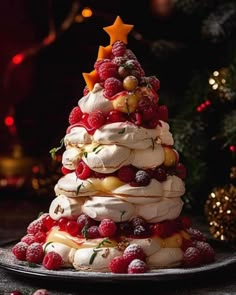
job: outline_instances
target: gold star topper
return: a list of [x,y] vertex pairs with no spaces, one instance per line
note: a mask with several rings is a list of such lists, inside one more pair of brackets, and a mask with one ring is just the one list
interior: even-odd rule
[[133,26],[134,25],[124,24],[120,16],[117,16],[113,25],[106,27],[103,28],[108,34],[110,37],[110,45],[114,44],[117,41],[121,41],[125,43],[125,44],[129,43],[127,41],[127,37],[130,31],[132,30]]

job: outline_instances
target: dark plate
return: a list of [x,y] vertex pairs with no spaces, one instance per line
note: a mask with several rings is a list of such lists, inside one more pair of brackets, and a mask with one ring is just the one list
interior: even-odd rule
[[213,246],[215,249],[217,254],[216,261],[213,263],[199,267],[186,269],[182,268],[174,268],[162,269],[142,274],[116,274],[108,273],[90,272],[74,271],[71,269],[64,269],[56,271],[49,271],[38,265],[35,267],[29,267],[27,263],[16,260],[11,252],[12,245],[8,245],[4,247],[0,248],[0,267],[8,271],[21,275],[50,280],[51,279],[55,280],[55,279],[64,281],[80,281],[92,283],[93,282],[99,283],[116,282],[136,282],[134,283],[149,281],[163,281],[181,279],[185,279],[190,276],[203,275],[211,274],[216,271],[221,271],[230,266],[236,265],[236,250],[226,243],[214,241]]

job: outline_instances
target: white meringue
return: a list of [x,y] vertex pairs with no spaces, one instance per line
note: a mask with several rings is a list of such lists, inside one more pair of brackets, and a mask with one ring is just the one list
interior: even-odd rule
[[176,266],[180,264],[183,258],[183,251],[179,248],[161,248],[160,250],[153,254],[147,257],[146,260],[147,263],[150,268],[158,268],[171,267]]
[[158,138],[158,142],[165,145],[172,146],[174,143],[173,137],[170,131],[169,130],[169,124],[165,122],[160,120],[160,124],[158,124],[156,128],[157,128]]
[[162,183],[154,179],[151,179],[151,182],[146,186],[131,186],[130,184],[126,184],[121,186],[117,188],[112,191],[113,194],[121,195],[134,196],[139,197],[137,196],[146,197],[161,197],[163,196],[163,192]]
[[141,127],[139,127],[127,121],[128,122],[118,122],[105,125],[96,130],[93,136],[93,141],[102,144],[115,144],[119,145],[133,149],[145,149],[152,146],[156,140],[158,135],[157,129],[148,129]]
[[82,206],[82,211],[89,216],[94,219],[100,221],[106,218],[109,218],[116,222],[126,221],[130,219],[134,216],[135,209],[134,205],[131,204],[120,199],[113,197],[106,197],[94,196],[87,200],[86,200]]
[[146,220],[151,223],[160,222],[164,220],[170,219],[174,219],[178,217],[182,209],[183,205],[183,201],[179,198],[162,198],[159,202],[151,203],[144,205],[136,205],[136,214],[142,217]]
[[51,218],[55,220],[59,220],[61,217],[65,217],[69,219],[73,219],[79,216],[82,212],[82,207],[83,202],[82,198],[69,198],[64,195],[60,195],[54,199],[51,203],[49,209],[49,214]]
[[82,157],[82,153],[83,154],[81,150],[75,147],[71,147],[67,149],[66,149],[63,154],[62,157],[62,165],[66,168],[70,170],[75,170],[79,161]]
[[92,143],[92,139],[90,135],[88,134],[87,130],[83,127],[72,127],[66,135],[65,135],[64,139],[64,143],[67,148],[68,144],[70,146],[80,147],[81,145],[88,144]]
[[125,147],[120,146],[116,145],[100,145],[97,149],[91,152],[86,153],[86,157],[85,154],[82,159],[92,170],[97,172],[104,173],[112,173],[119,169],[119,168],[123,166],[128,165],[132,162],[133,154],[131,150]]
[[99,83],[96,83],[94,86],[93,90],[89,92],[86,96],[82,97],[78,102],[78,104],[81,109],[83,113],[91,113],[91,112],[99,110],[105,113],[110,111],[114,109],[111,101],[105,98],[103,94],[103,87],[101,87]]
[[163,196],[166,197],[176,197],[184,195],[185,191],[185,185],[182,179],[174,175],[170,176],[168,176],[166,182],[165,180],[162,184],[163,192]]
[[74,255],[76,251],[76,249],[70,247],[64,244],[56,242],[51,242],[49,243],[45,243],[43,246],[44,252],[47,253],[52,252],[52,251],[57,253],[62,257],[63,263],[62,267],[68,267],[72,266],[72,262],[74,261]]
[[87,196],[94,195],[99,192],[97,190],[88,179],[86,180],[82,180],[77,177],[74,171],[71,173],[67,174],[61,178],[59,180],[55,186],[54,188],[56,195],[60,195],[61,194],[65,195],[69,197],[74,197]]
[[146,149],[145,150],[141,149],[135,149],[134,151],[134,155],[133,159],[131,163],[132,165],[138,168],[145,169],[151,169],[161,165],[164,162],[165,156],[163,148],[160,144],[153,144],[153,146]]
[[[78,270],[87,271],[94,271],[105,272],[109,271],[109,264],[111,260],[115,257],[123,255],[121,254],[123,253],[115,248],[109,247],[105,247],[107,248],[87,248],[79,249],[75,252],[73,264],[74,268]],[[92,258],[95,252],[96,254],[93,261],[91,260],[91,256]]]

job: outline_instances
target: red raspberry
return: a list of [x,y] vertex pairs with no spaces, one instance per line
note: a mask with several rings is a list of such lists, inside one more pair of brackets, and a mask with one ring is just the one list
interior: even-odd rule
[[126,58],[119,56],[115,57],[112,59],[112,62],[116,64],[118,66],[120,66],[124,64],[127,60]]
[[77,223],[79,227],[79,232],[81,232],[85,226],[90,227],[94,225],[96,225],[96,221],[95,220],[91,218],[87,215],[83,213],[79,215],[76,222],[77,222]]
[[127,261],[128,265],[132,260],[137,259],[144,260],[146,256],[141,246],[136,244],[131,244],[124,250],[123,254],[123,258]]
[[27,260],[26,259],[26,256],[27,248],[30,246],[26,243],[21,241],[19,242],[15,245],[13,246],[12,251],[12,252],[17,259],[23,261]]
[[183,266],[189,268],[189,267],[193,267],[200,266],[202,263],[202,257],[200,251],[195,247],[189,247],[184,253],[183,257],[183,261],[182,262]]
[[108,78],[113,77],[117,77],[118,73],[117,69],[117,65],[111,62],[105,62],[103,63],[102,63],[98,69],[98,73],[101,80],[105,81]]
[[190,247],[194,246],[194,245],[191,239],[182,239],[182,243],[181,248],[184,252]]
[[117,175],[120,180],[128,183],[134,181],[135,179],[136,171],[135,167],[134,167],[130,165],[126,166],[121,167],[118,171],[118,174]]
[[126,51],[124,57],[128,59],[137,60],[137,58],[133,52],[129,49],[126,49]]
[[46,229],[46,231],[50,230],[53,226],[57,225],[57,221],[54,220],[54,218],[53,220],[49,214],[47,214],[42,218],[44,226]]
[[116,234],[117,230],[117,228],[116,224],[113,220],[106,218],[107,219],[103,219],[100,223],[98,227],[99,232],[102,237],[112,237]]
[[50,295],[50,293],[45,289],[39,289],[35,291],[32,295]]
[[104,85],[104,96],[109,99],[111,97],[119,92],[123,90],[123,85],[121,81],[116,78],[112,77],[107,79],[106,78]]
[[106,120],[106,119],[103,113],[101,112],[103,111],[96,110],[98,111],[94,111],[89,114],[88,119],[88,123],[92,128],[97,129],[101,127],[101,126],[105,124]]
[[67,222],[66,225],[66,230],[70,235],[75,236],[78,234],[79,230],[79,226],[77,222],[75,221],[71,221],[71,220]]
[[56,252],[52,251],[50,251],[45,255],[42,263],[45,268],[49,270],[56,270],[62,267],[63,263],[63,259],[62,259],[61,255]]
[[128,274],[143,273],[147,272],[147,268],[148,269],[146,264],[143,260],[137,259],[133,259],[135,260],[132,260],[128,266]]
[[164,237],[166,236],[165,233],[165,227],[164,223],[160,223],[162,222],[158,223],[157,223],[153,225],[152,230],[155,236],[156,235],[160,237]]
[[112,60],[108,59],[99,59],[101,60],[97,60],[94,64],[94,68],[96,69],[97,73],[100,67],[103,63],[109,62]]
[[64,175],[68,174],[72,172],[73,171],[64,167],[62,167],[61,170],[63,175]]
[[78,165],[75,171],[77,177],[82,180],[89,178],[92,174],[92,170],[86,165],[86,163],[81,160],[78,164]]
[[83,90],[83,95],[85,96],[89,93],[89,89],[87,85],[86,85]]
[[107,121],[107,123],[122,122],[123,122],[127,121],[127,117],[126,117],[125,113],[123,113],[117,110],[113,110],[109,112],[106,119]]
[[150,76],[148,77],[147,78],[148,84],[150,84],[154,91],[158,91],[160,88],[160,81],[154,76]]
[[24,236],[21,238],[22,243],[23,242],[24,242],[29,245],[35,242],[35,236],[32,234],[28,234]]
[[139,80],[143,75],[144,77],[144,72],[140,64],[137,60],[131,59],[130,59],[125,63],[124,67],[129,70],[129,74],[134,76]]
[[26,260],[31,263],[36,263],[38,264],[42,262],[44,254],[44,251],[42,245],[39,243],[35,242],[28,246],[26,253]]
[[125,259],[121,256],[118,256],[114,258],[110,261],[109,266],[109,268],[112,273],[127,273],[127,269],[128,265]]
[[190,228],[189,228],[186,230],[187,232],[190,236],[192,240],[197,241],[204,241],[204,243],[207,239],[206,237],[200,230],[192,228],[191,226]]
[[40,219],[37,219],[33,221],[29,224],[27,228],[27,232],[28,234],[32,234],[34,235],[39,231],[41,231],[46,232],[47,230],[45,226],[42,218],[38,218]]
[[165,169],[160,167],[156,169],[155,169],[153,173],[153,178],[154,178],[160,182],[162,182],[166,180],[167,178],[167,174]]
[[207,264],[215,261],[215,257],[216,255],[215,251],[209,243],[200,241],[198,241],[193,245],[200,251],[202,258],[203,263]]
[[186,229],[191,227],[192,224],[191,219],[189,216],[182,216],[180,217],[179,218],[179,219],[182,229]]
[[37,232],[35,235],[35,242],[42,243],[44,243],[46,239],[46,233],[44,232]]
[[126,50],[126,44],[124,42],[120,41],[116,41],[112,46],[112,54],[117,57],[119,56],[123,56],[125,54]]
[[176,168],[176,175],[182,179],[186,179],[187,175],[186,167],[181,163],[179,163],[177,164],[175,170]]
[[77,106],[73,108],[69,115],[69,124],[72,125],[77,123],[81,120],[83,112],[82,114],[82,112],[79,106]]
[[89,227],[87,231],[88,238],[90,239],[99,238],[100,236],[100,232],[99,234],[98,226],[96,225],[92,225],[94,226]]
[[69,220],[67,220],[69,219],[65,217],[61,217],[58,221],[58,225],[61,231],[62,230],[66,230],[66,225]]
[[163,121],[166,122],[168,121],[168,108],[164,105],[160,106],[159,106],[157,115],[158,119]]

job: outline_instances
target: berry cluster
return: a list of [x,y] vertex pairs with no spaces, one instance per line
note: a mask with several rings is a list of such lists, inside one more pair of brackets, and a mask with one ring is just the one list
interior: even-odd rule
[[[69,115],[69,124],[79,126],[86,128],[89,133],[93,134],[95,130],[105,124],[117,122],[129,121],[139,126],[142,126],[146,128],[155,128],[159,122],[159,120],[166,121],[168,120],[168,110],[166,106],[159,106],[158,104],[159,98],[157,93],[160,88],[160,81],[154,76],[150,76],[146,77],[142,68],[136,57],[131,50],[126,48],[126,44],[120,41],[117,41],[113,44],[111,53],[109,58],[98,60],[94,63],[94,68],[97,74],[98,80],[97,82],[103,87],[103,96],[112,102],[114,110],[107,113],[104,113],[98,110],[91,113],[90,114],[82,112],[79,106],[74,107]],[[86,96],[89,91],[87,85],[83,92]]]
[[[159,166],[153,169],[149,169],[145,170],[139,169],[132,165],[123,166],[115,172],[111,173],[101,173],[93,171],[82,159],[78,164],[75,170],[76,175],[79,179],[84,180],[91,177],[100,178],[104,178],[110,176],[115,176],[119,178],[123,182],[128,183],[133,186],[147,186],[150,182],[152,178],[158,180],[156,181],[162,182],[166,180],[168,175],[175,175],[179,177],[184,180],[186,177],[186,170],[185,166],[181,163],[176,163],[176,165],[171,167],[167,167],[164,165]],[[62,167],[61,171],[65,175],[74,171]]]
[[109,268],[112,273],[126,273],[130,274],[139,273],[145,273],[148,269],[147,265],[145,261],[146,256],[143,250],[139,245],[135,244],[130,244],[130,245],[126,247],[124,251],[122,256],[118,256],[112,259],[110,263],[109,264]]
[[215,251],[211,245],[207,242],[207,238],[206,237],[202,232],[197,229],[191,227],[187,229],[187,233],[190,235],[190,239],[186,240],[186,239],[183,240],[182,249],[184,252],[182,264],[183,267],[188,268],[195,267],[214,262],[216,258],[216,255]]
[[27,230],[27,234],[20,239],[22,240],[13,246],[12,252],[17,259],[22,261],[26,261],[31,264],[41,264],[47,269],[59,269],[63,264],[62,257],[58,253],[54,252],[49,252],[45,255],[45,249],[43,249],[43,244],[45,243],[48,230],[49,230],[58,223],[52,219],[49,214],[44,214],[43,216],[33,221],[28,225]]

